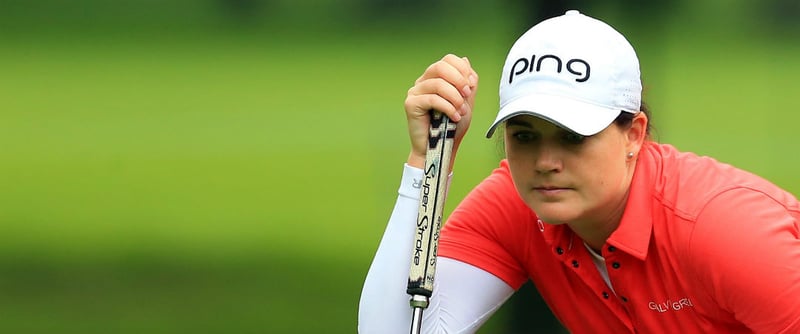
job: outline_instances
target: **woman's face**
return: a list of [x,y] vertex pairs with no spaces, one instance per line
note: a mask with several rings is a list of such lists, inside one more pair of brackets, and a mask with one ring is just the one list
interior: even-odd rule
[[620,218],[625,205],[628,190],[633,173],[635,159],[627,159],[627,153],[634,150],[638,152],[639,145],[631,140],[630,129],[623,129],[613,124],[596,135],[585,137],[562,128],[540,118],[528,115],[520,115],[506,121],[505,148],[512,177],[518,193],[527,205],[534,210],[541,219],[550,224],[557,224],[589,222],[604,222]]

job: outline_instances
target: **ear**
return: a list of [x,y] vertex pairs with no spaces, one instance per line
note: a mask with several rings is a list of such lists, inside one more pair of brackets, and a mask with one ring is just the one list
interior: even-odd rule
[[627,141],[626,146],[628,152],[632,152],[637,156],[644,142],[647,138],[647,126],[649,121],[646,114],[643,112],[639,112],[633,119],[630,128],[627,129],[626,137]]

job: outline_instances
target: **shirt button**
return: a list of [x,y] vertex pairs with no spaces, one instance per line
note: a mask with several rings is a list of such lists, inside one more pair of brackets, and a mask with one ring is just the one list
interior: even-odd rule
[[618,262],[614,262],[613,261],[612,266],[615,269],[619,269],[620,267],[620,263]]
[[579,264],[577,260],[573,260],[572,262],[572,266],[576,268],[579,267]]
[[608,299],[609,298],[609,294],[607,292],[603,291],[602,294],[602,295],[604,299]]
[[613,252],[617,249],[613,246],[610,246],[606,249],[610,252]]
[[556,251],[556,253],[560,255],[564,253],[564,252],[563,248],[559,247],[557,247],[555,251]]

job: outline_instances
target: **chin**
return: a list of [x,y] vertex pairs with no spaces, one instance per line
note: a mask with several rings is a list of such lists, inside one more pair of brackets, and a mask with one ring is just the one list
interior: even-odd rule
[[561,225],[577,219],[574,209],[571,208],[563,203],[537,203],[533,204],[529,203],[528,205],[542,221],[550,225]]
[[539,219],[540,219],[545,223],[549,225],[563,225],[567,224],[569,220],[566,220],[542,215],[538,215]]

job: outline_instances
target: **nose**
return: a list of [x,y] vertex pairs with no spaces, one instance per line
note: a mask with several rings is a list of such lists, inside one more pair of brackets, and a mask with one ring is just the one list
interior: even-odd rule
[[543,174],[560,172],[563,168],[563,163],[561,159],[561,153],[557,145],[545,143],[541,144],[537,150],[535,168],[538,173]]

